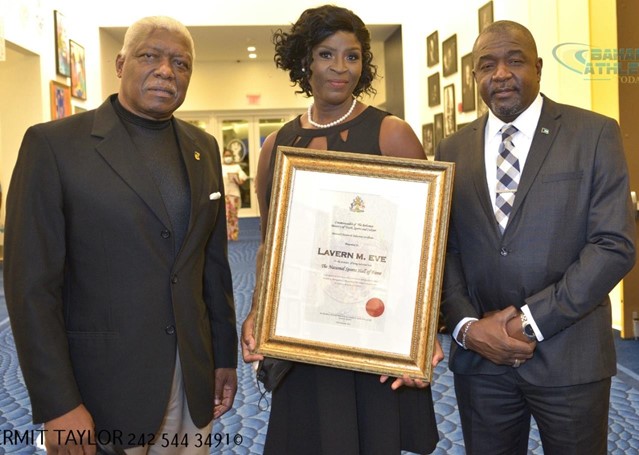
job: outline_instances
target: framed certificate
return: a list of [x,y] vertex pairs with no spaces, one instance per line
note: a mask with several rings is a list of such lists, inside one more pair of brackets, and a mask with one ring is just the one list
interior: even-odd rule
[[437,330],[443,268],[454,168],[452,163],[295,148],[279,146],[277,154],[261,279],[259,285],[256,329],[257,353],[272,357],[391,376],[404,375],[430,381],[432,373],[431,361]]

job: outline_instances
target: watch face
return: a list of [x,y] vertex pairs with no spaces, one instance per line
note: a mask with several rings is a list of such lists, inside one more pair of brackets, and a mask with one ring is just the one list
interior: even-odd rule
[[535,335],[534,331],[531,325],[529,324],[523,327],[524,334],[525,333],[528,337],[535,338],[536,338]]

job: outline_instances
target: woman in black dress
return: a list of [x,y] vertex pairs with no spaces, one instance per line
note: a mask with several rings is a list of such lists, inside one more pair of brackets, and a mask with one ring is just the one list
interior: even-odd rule
[[[299,92],[314,99],[307,113],[285,124],[280,130],[268,136],[261,149],[256,180],[263,241],[266,231],[276,151],[278,145],[425,159],[423,148],[414,132],[406,122],[388,113],[362,103],[356,98],[363,93],[375,93],[372,83],[376,76],[376,68],[372,63],[369,33],[361,19],[350,10],[330,5],[305,10],[289,32],[277,31],[274,36],[276,66],[289,72],[291,81],[299,86]],[[392,455],[404,450],[422,454],[433,452],[438,440],[431,390],[428,384],[405,377],[391,381],[375,375],[294,362],[292,367],[273,393],[272,406],[264,453],[278,455],[299,454],[344,455],[369,454]],[[254,351],[255,297],[254,305],[242,327],[242,346],[244,361],[249,362],[261,359]],[[438,342],[433,359],[433,366],[444,358]],[[263,251],[263,243],[258,250],[258,274],[260,269]]]

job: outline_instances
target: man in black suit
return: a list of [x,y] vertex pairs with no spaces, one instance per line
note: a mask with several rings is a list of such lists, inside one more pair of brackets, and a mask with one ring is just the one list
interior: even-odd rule
[[631,268],[635,260],[635,231],[627,171],[618,124],[610,118],[552,101],[539,93],[542,66],[533,37],[525,27],[507,20],[489,25],[478,37],[473,48],[474,77],[490,112],[440,143],[436,159],[457,163],[441,310],[454,337],[449,364],[453,372],[466,449],[469,454],[526,454],[531,414],[537,421],[545,454],[606,454],[607,424],[611,378],[616,372],[609,293]]
[[[177,440],[178,447],[208,453],[207,439],[213,420],[231,408],[237,387],[236,365],[237,339],[231,277],[227,256],[224,195],[218,144],[212,136],[172,116],[174,111],[183,103],[190,80],[194,56],[193,41],[185,26],[168,17],[147,17],[130,26],[116,61],[116,70],[122,88],[95,110],[29,128],[25,134],[11,182],[7,202],[4,279],[7,303],[19,358],[31,401],[34,423],[45,422],[48,453],[95,453],[95,434],[103,435],[98,441],[128,447],[154,444],[155,449]],[[63,447],[68,440],[82,447]]]

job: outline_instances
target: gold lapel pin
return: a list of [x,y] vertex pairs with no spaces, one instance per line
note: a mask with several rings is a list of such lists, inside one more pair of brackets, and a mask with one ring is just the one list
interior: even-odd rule
[[541,133],[544,134],[548,135],[550,133],[549,129],[548,129],[544,127],[541,128]]
[[194,157],[196,160],[200,160],[201,156],[200,152],[196,151],[194,153]]

